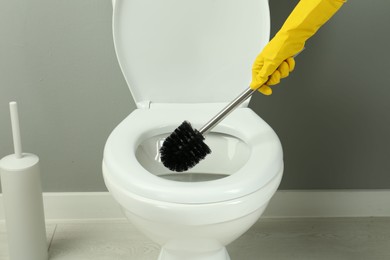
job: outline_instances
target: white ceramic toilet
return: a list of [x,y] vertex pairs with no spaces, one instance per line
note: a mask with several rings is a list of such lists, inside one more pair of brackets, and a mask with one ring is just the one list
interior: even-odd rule
[[258,220],[280,183],[283,171],[283,155],[280,141],[273,130],[245,104],[237,109],[208,134],[205,141],[213,152],[191,170],[181,173],[171,172],[162,165],[159,156],[159,150],[164,140],[182,121],[187,120],[198,129],[244,89],[250,81],[251,65],[257,54],[268,41],[270,24],[268,0],[118,0],[113,2],[113,30],[115,47],[120,66],[138,107],[114,129],[106,143],[103,161],[103,174],[107,188],[123,209],[129,220],[151,239],[162,246],[159,260],[223,260],[230,259],[225,247],[245,232]]

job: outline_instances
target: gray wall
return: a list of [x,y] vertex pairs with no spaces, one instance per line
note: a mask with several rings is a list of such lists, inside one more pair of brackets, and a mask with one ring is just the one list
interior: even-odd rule
[[127,115],[135,108],[134,103],[118,66],[112,43],[111,22],[111,0],[67,0],[63,1],[53,0],[20,0],[6,1],[0,0],[0,148],[0,157],[12,153],[12,147],[9,121],[8,102],[12,100],[18,100],[24,150],[38,154],[41,160],[44,191],[100,191],[105,190],[101,172],[101,163],[104,144],[111,130]]
[[[41,162],[44,191],[106,191],[101,174],[101,161],[104,144],[110,132],[135,106],[118,66],[113,48],[111,30],[111,2],[107,0],[62,1],[54,0],[0,0],[0,158],[12,152],[12,147],[8,109],[8,101],[15,100],[19,102],[24,150],[38,154]],[[350,0],[339,13],[307,43],[307,48],[297,59],[297,70],[279,85],[271,97],[255,95],[250,106],[273,127],[281,139],[284,149],[286,167],[281,189],[390,189],[390,81],[387,70],[390,57],[388,49],[390,37],[388,33],[390,1],[378,1]],[[279,28],[297,1],[282,1],[270,0],[273,35]]]
[[[390,89],[389,66],[390,54],[389,47],[390,1],[380,1],[349,0],[329,23],[307,42],[305,51],[297,59],[296,71],[280,85],[271,98],[265,98],[258,95],[253,99],[252,108],[272,126],[278,134],[284,147],[286,168],[281,189],[390,189]],[[278,30],[296,2],[271,0],[272,34]]]

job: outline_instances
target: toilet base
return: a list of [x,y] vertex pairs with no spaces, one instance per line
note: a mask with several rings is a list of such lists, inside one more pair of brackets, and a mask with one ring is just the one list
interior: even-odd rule
[[158,260],[231,260],[225,247],[219,244],[212,241],[204,241],[191,241],[187,241],[183,243],[183,241],[173,241],[168,243],[162,247]]

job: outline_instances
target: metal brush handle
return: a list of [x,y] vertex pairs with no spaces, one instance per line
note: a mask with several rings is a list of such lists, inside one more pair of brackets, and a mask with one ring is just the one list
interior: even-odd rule
[[[241,104],[260,88],[261,86],[259,88],[254,90],[250,88],[249,88],[244,91],[224,108],[200,129],[199,132],[203,135],[207,133],[213,128],[228,115],[237,107]],[[304,48],[296,54],[295,53],[294,58],[300,54],[305,48]]]
[[237,107],[241,104],[247,99],[255,92],[257,91],[250,88],[248,88],[232,101],[216,115],[199,130],[199,132],[203,135],[207,133],[228,115]]

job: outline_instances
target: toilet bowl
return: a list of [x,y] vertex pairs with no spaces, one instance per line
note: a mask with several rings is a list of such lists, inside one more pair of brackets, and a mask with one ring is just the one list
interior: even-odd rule
[[208,134],[205,141],[213,152],[192,169],[183,173],[175,173],[164,167],[160,159],[159,149],[165,139],[183,120],[187,120],[198,129],[247,85],[252,60],[261,47],[266,44],[269,34],[269,13],[267,0],[218,0],[214,1],[162,0],[115,0],[113,4],[113,24],[114,44],[120,66],[137,106],[111,133],[105,145],[102,167],[105,184],[130,221],[152,240],[161,245],[159,260],[223,260],[230,259],[225,246],[239,237],[258,220],[281,181],[283,170],[283,153],[278,137],[269,125],[244,104],[234,111]]
[[[162,246],[161,259],[229,259],[224,247],[244,233],[258,220],[280,183],[283,170],[282,148],[274,131],[249,108],[241,108],[235,111],[221,123],[207,136],[206,140],[213,152],[196,166],[186,173],[174,173],[163,166],[159,157],[159,149],[164,139],[175,127],[178,120],[185,116],[189,117],[195,126],[206,120],[213,109],[209,108],[198,109],[184,108],[179,110],[159,109],[144,110],[140,109],[133,112],[114,129],[106,143],[103,162],[103,174],[106,185],[112,195],[121,206],[130,221],[152,240]],[[163,118],[166,113],[170,114],[169,118]]]

